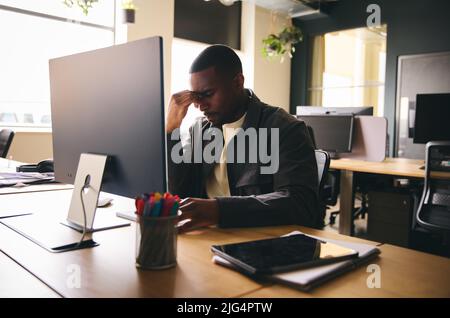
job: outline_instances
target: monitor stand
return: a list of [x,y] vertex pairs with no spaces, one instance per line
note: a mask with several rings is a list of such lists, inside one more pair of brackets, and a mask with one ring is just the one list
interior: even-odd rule
[[77,232],[67,227],[61,225],[58,220],[54,220],[51,216],[46,216],[44,212],[44,215],[32,214],[8,218],[1,220],[2,224],[8,227],[24,237],[48,251],[54,253],[58,253],[80,249],[81,249],[94,247],[100,245],[92,239],[92,234],[88,233],[81,241],[82,236]]
[[[14,217],[4,218],[0,222],[41,247],[53,253],[58,253],[80,249],[95,247],[100,245],[92,239],[92,232],[105,229],[131,225],[130,223],[120,219],[113,215],[108,216],[104,213],[100,213],[95,222],[94,221],[98,198],[107,157],[103,155],[82,154],[80,158],[67,220],[63,222],[56,221],[51,218],[40,215],[33,214]],[[83,232],[82,236],[71,229]],[[68,226],[68,227],[61,226],[61,223]]]
[[107,155],[87,154],[81,154],[74,185],[71,202],[67,218],[62,224],[67,226],[80,232],[92,232],[121,227],[130,225],[130,223],[113,215],[102,212],[96,215],[96,213],[102,180],[107,158]]

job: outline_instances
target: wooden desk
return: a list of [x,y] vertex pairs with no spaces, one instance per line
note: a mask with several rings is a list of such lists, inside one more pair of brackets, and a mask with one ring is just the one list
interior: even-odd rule
[[12,160],[5,158],[0,157],[0,171],[9,172],[14,172],[16,167],[24,163],[21,162]]
[[426,172],[418,167],[424,164],[422,160],[418,160],[401,158],[387,158],[382,162],[371,162],[348,159],[331,160],[330,167],[332,169],[341,170],[340,183],[340,202],[339,225],[339,233],[347,235],[353,235],[353,218],[354,196],[354,172],[369,173],[375,174],[390,175],[408,178],[424,178]]
[[[94,233],[93,238],[101,245],[94,248],[56,254],[50,253],[24,237],[0,224],[0,248],[55,290],[65,297],[235,297],[262,288],[262,285],[238,273],[213,264],[211,260],[212,254],[209,249],[211,245],[263,238],[268,235],[257,233],[244,233],[240,235],[232,235],[213,229],[187,235],[180,235],[178,239],[178,265],[174,268],[161,271],[147,271],[137,270],[135,266],[135,228],[133,222],[131,227],[127,227]],[[25,193],[0,196],[0,206],[16,206],[23,210],[32,211],[37,214],[50,214],[57,218],[62,218],[67,212],[71,191],[62,190],[60,191]],[[114,197],[113,205],[96,213],[114,213],[119,210],[133,208],[134,202],[126,198]],[[72,288],[66,282],[71,279],[70,269],[79,265],[81,288]]]
[[60,296],[47,286],[11,259],[6,255],[0,251],[0,298],[11,298],[38,297],[55,298]]
[[[305,293],[279,285],[254,281],[234,271],[211,263],[210,245],[266,238],[282,235],[297,230],[310,234],[336,239],[379,245],[379,243],[361,240],[353,237],[296,226],[271,227],[238,229],[221,229],[213,228],[178,236],[178,262],[175,268],[159,271],[144,271],[136,269],[134,262],[135,254],[135,228],[133,222],[131,227],[127,227],[94,233],[94,239],[100,243],[99,247],[57,254],[48,252],[22,236],[0,224],[0,249],[63,297],[260,297],[308,297],[312,296],[329,297],[375,297],[449,295],[450,260],[391,246],[381,246],[382,253],[379,258],[370,262],[381,266],[382,274],[382,289],[369,289],[366,285],[368,274],[365,266],[326,283],[309,293]],[[64,217],[68,207],[71,190],[25,193],[0,196],[0,206],[14,207],[57,218]],[[115,196],[112,207],[100,209],[97,213],[114,213],[119,210],[133,208],[133,201],[128,199]],[[72,279],[74,265],[80,269],[80,288],[74,287],[67,283]],[[404,287],[415,285],[410,289]],[[22,288],[27,286],[24,282]]]
[[255,232],[263,234],[267,236],[274,237],[281,236],[289,233],[293,231],[300,231],[307,234],[317,236],[328,239],[340,240],[357,243],[372,245],[377,246],[381,245],[381,243],[376,242],[362,239],[345,235],[338,234],[333,232],[324,231],[297,225],[290,225],[286,226],[270,227],[250,228],[230,230],[230,229],[223,230],[230,234],[238,233]]
[[385,244],[378,247],[381,251],[380,257],[375,260],[369,262],[369,264],[377,264],[380,268],[381,288],[369,288],[366,281],[373,272],[367,272],[367,266],[362,266],[320,286],[307,293],[279,285],[267,286],[254,292],[245,295],[245,297],[262,297],[266,298],[277,297],[450,297],[450,259],[389,245]]
[[343,159],[331,160],[330,167],[333,169],[367,173],[390,175],[394,175],[404,177],[424,178],[425,174],[425,170],[418,168],[424,164],[424,160],[420,160],[401,158],[387,158],[382,162],[372,162],[348,159]]
[[52,191],[65,190],[69,189],[73,189],[73,185],[57,183],[52,183],[48,184],[42,184],[30,185],[23,187],[18,188],[16,187],[1,187],[0,190],[0,195],[12,194],[23,193],[35,192]]

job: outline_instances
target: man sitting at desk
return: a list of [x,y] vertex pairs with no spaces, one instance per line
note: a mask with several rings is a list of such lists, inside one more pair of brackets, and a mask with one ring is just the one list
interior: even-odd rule
[[[299,224],[307,226],[319,226],[323,220],[318,208],[318,176],[314,150],[304,123],[296,119],[281,108],[270,106],[260,101],[253,92],[244,88],[244,78],[240,59],[231,48],[221,45],[213,45],[204,50],[194,61],[190,69],[190,82],[192,91],[187,90],[176,93],[171,97],[166,124],[168,148],[169,191],[183,198],[180,208],[182,212],[180,220],[190,219],[179,228],[182,232],[205,226],[234,227],[267,226],[291,224]],[[190,127],[188,140],[181,143],[179,128],[188,108],[192,103],[204,113],[205,117],[200,118]],[[246,135],[251,142],[241,143],[235,139]],[[218,139],[220,148],[211,151],[212,140],[217,145]],[[212,163],[206,156],[209,151],[215,159]],[[251,159],[255,152],[260,154],[256,161]],[[267,146],[266,157],[261,149]],[[272,160],[269,164],[267,153]],[[244,162],[238,158],[245,158]]]

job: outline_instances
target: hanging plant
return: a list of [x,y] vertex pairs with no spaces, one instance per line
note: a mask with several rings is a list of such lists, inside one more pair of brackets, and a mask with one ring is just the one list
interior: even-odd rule
[[285,28],[278,34],[271,34],[267,37],[262,40],[263,44],[262,53],[264,57],[270,58],[277,57],[281,57],[281,61],[284,61],[284,56],[287,52],[290,58],[292,58],[292,54],[296,51],[294,45],[302,41],[303,39],[303,35],[301,31],[298,27],[294,26],[289,26]]
[[64,0],[63,3],[67,6],[71,8],[72,8],[75,3],[80,7],[85,15],[88,15],[88,12],[90,8],[92,8],[94,3],[98,2],[98,0]]
[[133,0],[125,0],[122,2],[123,18],[123,23],[135,23],[135,15],[136,7],[133,2]]

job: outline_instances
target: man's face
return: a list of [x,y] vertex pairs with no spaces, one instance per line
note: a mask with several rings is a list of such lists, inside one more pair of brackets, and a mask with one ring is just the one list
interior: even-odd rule
[[201,71],[191,74],[190,83],[191,81],[191,87],[194,97],[194,105],[201,110],[209,121],[216,126],[226,123],[232,122],[239,106],[237,102],[237,95],[239,91],[239,87],[244,84],[239,81],[244,79],[241,74],[233,79],[230,79],[225,76],[218,73],[214,66]]

